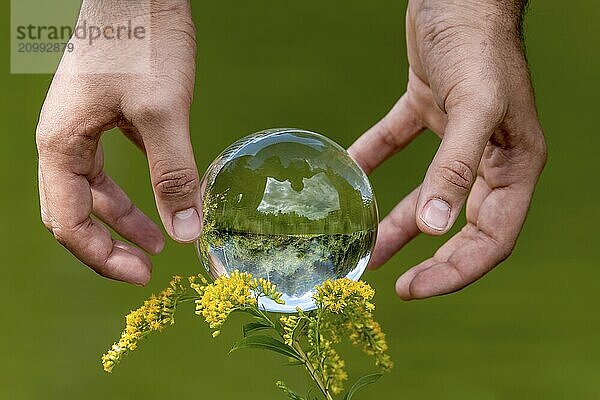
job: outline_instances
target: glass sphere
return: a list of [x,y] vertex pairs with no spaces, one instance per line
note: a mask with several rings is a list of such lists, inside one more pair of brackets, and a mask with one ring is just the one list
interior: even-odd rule
[[315,287],[328,279],[347,278],[358,280],[366,268],[376,239],[378,216],[376,201],[367,176],[342,147],[320,134],[298,129],[271,129],[245,137],[228,147],[208,168],[200,186],[204,197],[203,232],[197,246],[200,257],[211,279],[237,270],[270,280],[283,295],[284,305],[277,304],[269,299],[261,299],[260,306],[269,311],[280,312],[295,312],[297,307],[306,311],[316,308],[312,297]]

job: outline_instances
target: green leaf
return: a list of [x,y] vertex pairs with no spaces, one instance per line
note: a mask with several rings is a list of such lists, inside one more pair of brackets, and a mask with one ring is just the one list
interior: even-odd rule
[[345,395],[344,400],[351,400],[351,399],[357,391],[366,386],[372,384],[376,382],[380,379],[383,374],[381,373],[375,373],[366,375],[358,379]]
[[240,349],[251,348],[255,348],[269,350],[294,359],[301,360],[300,356],[298,354],[293,348],[278,340],[270,336],[264,335],[253,335],[244,338],[236,343],[234,345],[230,351],[230,353]]
[[243,326],[243,333],[244,337],[246,337],[257,331],[272,328],[272,325],[266,323],[262,321],[258,321],[256,322],[252,322],[248,323]]
[[276,386],[283,391],[290,400],[304,400],[303,398],[293,391],[286,386],[284,382],[280,381],[276,381]]
[[303,366],[306,364],[302,361],[292,360],[285,364],[284,365],[284,366],[289,367],[299,366]]

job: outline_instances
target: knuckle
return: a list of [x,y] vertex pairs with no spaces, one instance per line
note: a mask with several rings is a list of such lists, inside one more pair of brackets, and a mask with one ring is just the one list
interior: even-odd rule
[[53,225],[52,220],[46,211],[42,207],[40,214],[42,223],[47,230],[51,232],[53,232]]
[[37,149],[39,154],[49,153],[53,153],[65,147],[65,140],[66,132],[61,129],[43,125],[39,123],[36,132],[36,141]]
[[471,188],[474,178],[474,174],[470,167],[464,162],[458,160],[454,160],[440,167],[439,176],[453,187],[463,191],[467,191]]
[[89,180],[89,183],[92,188],[99,188],[108,183],[108,179],[109,179],[107,175],[104,171],[100,171],[98,174]]
[[532,132],[529,132],[521,137],[521,142],[519,142],[519,146],[514,148],[510,154],[509,157],[521,165],[526,165],[533,171],[535,171],[539,174],[544,168],[548,158],[548,147],[542,130],[538,128]]
[[495,255],[495,260],[496,264],[500,263],[505,260],[511,256],[514,250],[516,243],[516,237],[507,236],[503,237],[496,237],[491,233],[487,233],[481,230],[479,232],[478,238],[483,240],[485,245],[488,245],[495,249],[494,253]]
[[114,274],[112,270],[111,269],[107,267],[108,256],[100,262],[94,264],[90,266],[95,273],[100,276],[104,278],[108,278],[110,279],[114,278]]
[[133,215],[136,210],[136,209],[135,205],[131,202],[130,201],[127,205],[120,210],[116,211],[115,214],[110,216],[117,226],[125,225],[126,221],[129,217]]
[[488,120],[499,120],[506,110],[500,99],[500,96],[497,89],[487,87],[477,91],[479,92],[473,99],[474,103],[482,117]]
[[47,230],[51,232],[53,231],[53,225],[51,221],[47,218],[44,216],[42,216],[42,223]]
[[396,237],[396,239],[402,241],[400,242],[405,242],[409,240],[414,236],[407,228],[403,222],[401,218],[393,213],[391,213],[388,219],[390,225]]
[[57,155],[62,155],[70,157],[75,157],[79,159],[93,160],[95,156],[99,137],[97,133],[98,129],[91,124],[86,120],[78,122],[68,122],[56,124],[38,124],[36,131],[36,144],[39,156],[48,154]]
[[146,99],[146,100],[137,101],[133,107],[132,110],[133,115],[138,119],[142,121],[152,121],[160,118],[165,112],[165,106],[163,106],[158,102],[151,100]]
[[540,165],[540,169],[543,169],[548,159],[548,147],[543,133],[541,131],[535,135],[534,145],[533,146],[533,150],[534,154],[538,157]]
[[501,261],[503,261],[510,257],[513,254],[515,245],[513,244],[515,243],[510,243],[506,245],[501,249]]
[[50,148],[53,144],[51,138],[47,135],[44,132],[43,128],[38,124],[38,126],[36,130],[36,135],[35,137],[38,153],[41,153],[46,150]]
[[499,263],[509,258],[512,254],[514,250],[515,245],[515,241],[513,240],[507,240],[509,241],[498,242],[496,243],[498,251],[498,258],[497,262]]
[[387,120],[383,120],[380,125],[377,134],[384,146],[394,150],[398,149],[402,146],[402,142],[397,136],[395,131],[391,125]]
[[62,246],[67,247],[68,243],[68,234],[62,229],[58,227],[50,227],[50,229],[56,241],[62,245]]
[[163,170],[165,171],[158,174],[154,184],[157,194],[164,199],[177,199],[189,196],[195,193],[199,188],[199,178],[196,170],[189,168],[180,168],[182,169],[170,170]]
[[487,126],[497,126],[503,119],[507,109],[506,103],[503,99],[500,89],[490,85],[482,86],[479,84],[472,84],[465,83],[463,88],[455,88],[455,92],[447,97],[445,104],[447,110],[455,109],[460,115],[467,116],[473,121],[482,122]]
[[81,232],[89,228],[92,224],[92,220],[89,217],[82,221],[78,223],[71,227],[57,226],[52,226],[51,230],[56,240],[62,245],[69,248],[69,244],[73,238],[80,236]]
[[132,114],[130,119],[135,123],[150,124],[154,124],[161,121],[172,119],[174,115],[180,115],[185,108],[184,106],[185,102],[180,98],[171,94],[158,95],[154,94],[143,99],[134,101],[135,102],[128,111]]

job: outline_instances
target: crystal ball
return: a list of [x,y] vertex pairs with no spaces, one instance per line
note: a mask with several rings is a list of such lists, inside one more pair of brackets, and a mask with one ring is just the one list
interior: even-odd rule
[[358,280],[366,268],[376,239],[378,220],[376,200],[367,176],[343,148],[323,135],[300,129],[271,129],[244,137],[223,151],[208,168],[201,182],[204,203],[203,218],[204,228],[197,245],[198,254],[211,279],[237,270],[270,280],[283,295],[284,306],[262,297],[259,306],[270,312],[296,312],[297,307],[306,311],[316,308],[312,296],[316,286],[329,279],[346,278]]

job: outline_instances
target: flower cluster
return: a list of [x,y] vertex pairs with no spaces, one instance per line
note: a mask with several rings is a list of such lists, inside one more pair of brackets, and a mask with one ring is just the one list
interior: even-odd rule
[[343,391],[345,382],[348,378],[345,368],[345,363],[337,352],[334,346],[346,338],[365,353],[375,358],[375,364],[383,371],[389,371],[393,365],[387,352],[388,346],[380,326],[374,319],[373,312],[375,307],[372,302],[375,292],[368,284],[347,279],[327,280],[317,287],[313,296],[317,307],[316,311],[304,312],[298,309],[296,315],[280,316],[281,336],[285,344],[292,347],[302,347],[302,340],[306,341],[307,349],[306,353],[310,367],[316,374],[316,381],[333,394],[339,394]]
[[274,301],[278,304],[284,304],[284,302],[281,297],[282,297],[282,293],[278,292],[275,285],[270,281],[263,278],[257,279],[252,279],[251,286],[255,296],[258,298],[263,296],[269,298]]
[[323,366],[323,373],[324,379],[327,383],[333,394],[340,394],[344,388],[344,382],[348,379],[348,375],[345,369],[345,362],[339,355],[334,347],[332,342],[323,338],[321,341],[322,350],[320,355],[321,357],[321,362]]
[[365,309],[369,312],[374,311],[374,304],[370,302],[374,296],[375,292],[369,285],[362,281],[353,281],[347,278],[333,280],[327,280],[316,288],[314,299],[318,307],[335,314],[342,314],[346,308],[356,308]]
[[[232,351],[244,348],[258,348],[273,351],[290,359],[296,365],[302,365],[326,399],[330,400],[343,392],[345,383],[348,379],[345,362],[337,352],[336,345],[346,338],[365,353],[375,358],[375,364],[384,372],[393,368],[384,334],[373,316],[374,305],[372,301],[375,292],[368,284],[347,279],[329,280],[316,287],[314,298],[317,309],[305,312],[298,308],[296,314],[280,316],[278,321],[259,307],[259,298],[264,297],[283,305],[282,295],[271,281],[261,278],[253,278],[250,274],[236,271],[228,275],[223,275],[211,283],[199,275],[188,278],[192,293],[187,293],[179,277],[175,277],[167,288],[157,296],[153,296],[139,308],[131,312],[126,318],[126,326],[119,340],[101,359],[106,372],[110,372],[126,353],[136,349],[138,342],[153,331],[159,331],[174,322],[174,312],[179,303],[195,301],[195,312],[202,317],[214,331],[213,336],[218,335],[221,327],[233,311],[242,311],[252,317],[253,321],[243,326],[244,338],[233,346]],[[276,385],[291,399],[300,400],[304,399],[281,382]],[[363,377],[346,394],[347,398],[356,390],[366,384]]]
[[183,278],[176,276],[172,280],[167,288],[158,295],[147,299],[141,307],[129,313],[126,317],[126,326],[118,342],[113,344],[106,354],[102,355],[102,361],[103,367],[106,372],[111,372],[125,354],[136,349],[139,341],[153,331],[160,331],[165,327],[174,323],[174,314],[178,299],[183,294],[185,290],[180,283]]
[[309,345],[311,349],[308,354],[311,363],[315,369],[322,371],[322,375],[323,381],[328,389],[334,394],[338,394],[342,392],[344,388],[344,382],[349,378],[345,369],[345,361],[339,355],[333,346],[333,342],[327,339],[317,331],[313,330],[314,334],[309,334],[308,339]]
[[345,278],[333,281],[329,280],[318,287],[314,297],[318,307],[327,313],[331,314],[331,318],[323,318],[323,324],[322,331],[328,331],[333,341],[338,341],[347,336],[354,345],[361,348],[363,352],[375,358],[375,364],[387,372],[392,369],[393,363],[387,353],[388,347],[385,337],[378,322],[374,320],[372,313],[375,307],[371,301],[374,295],[374,290],[367,284],[361,281],[355,282],[349,279]]
[[293,344],[295,330],[297,329],[298,325],[301,320],[298,316],[294,315],[285,315],[280,317],[280,322],[283,329],[283,337],[284,341],[288,346],[292,346]]
[[[224,275],[218,278],[210,285],[204,277],[190,277],[191,286],[198,294],[200,298],[196,300],[196,314],[202,316],[212,329],[220,328],[233,310],[255,305],[258,301],[251,291],[253,287],[253,279],[251,275],[247,273],[241,273],[236,271],[228,276]],[[201,283],[197,283],[197,279],[200,279]]]
[[211,285],[204,277],[190,277],[190,286],[196,291],[200,298],[196,300],[196,314],[202,316],[212,329],[218,329],[213,333],[213,337],[219,334],[218,330],[233,311],[256,306],[260,297],[267,297],[278,303],[284,303],[281,299],[282,294],[276,290],[275,285],[271,282],[262,278],[257,279],[252,278],[252,274],[235,271],[228,276],[224,275],[218,278]]
[[390,371],[393,367],[393,363],[390,356],[387,352],[388,348],[387,341],[379,323],[372,318],[367,318],[362,321],[348,322],[347,328],[350,333],[349,338],[352,343],[356,346],[361,347],[363,352],[371,356],[375,357],[375,364],[385,371]]

